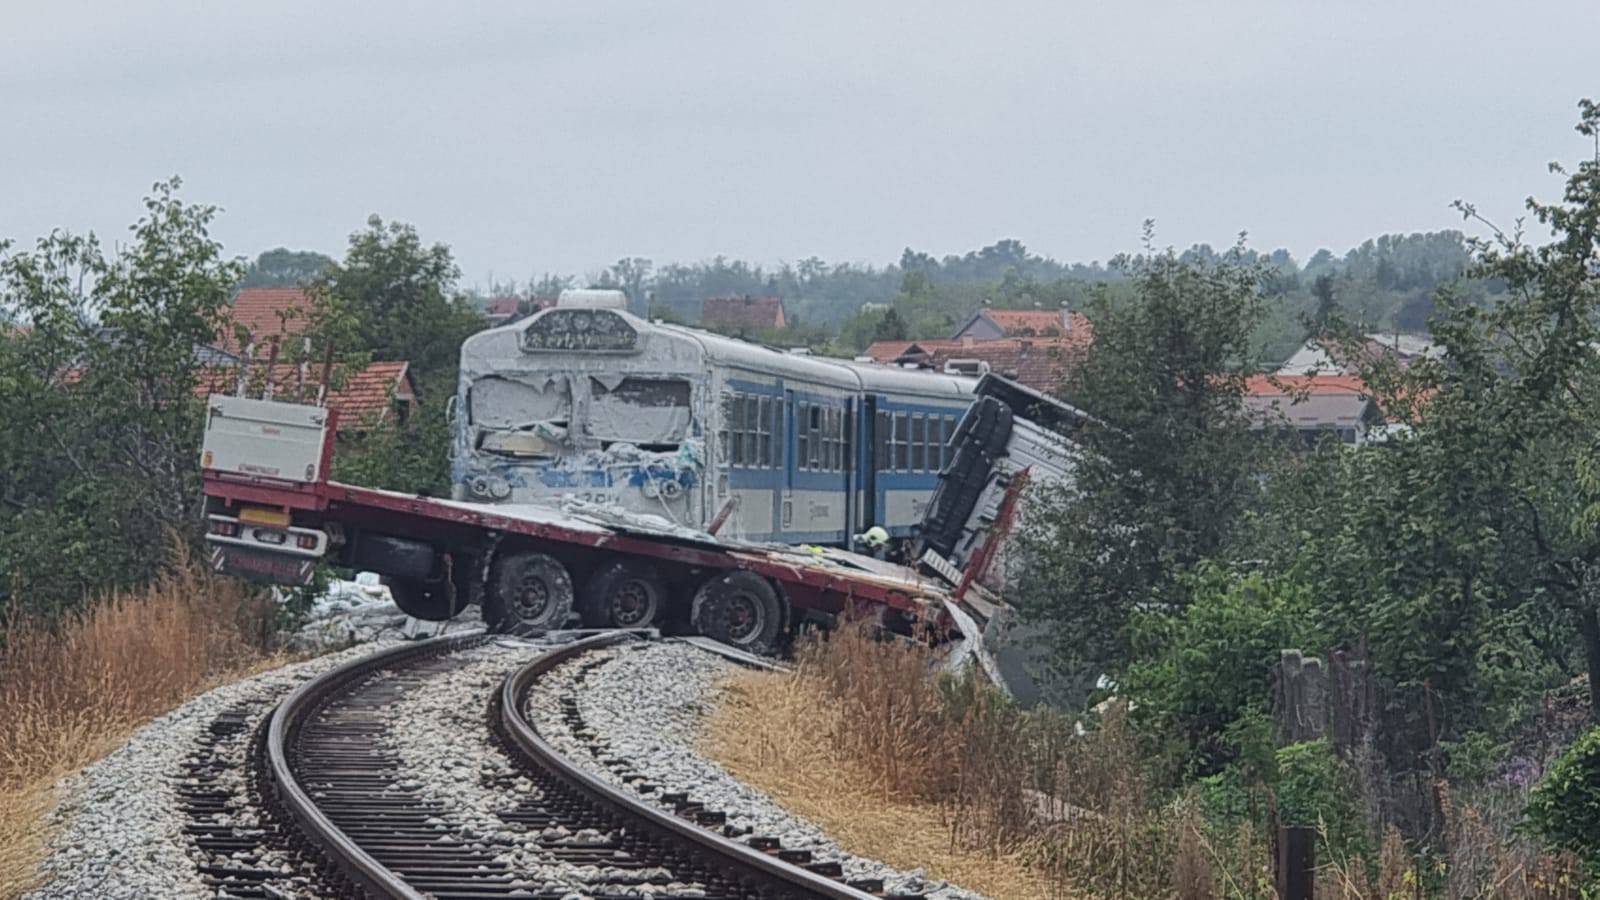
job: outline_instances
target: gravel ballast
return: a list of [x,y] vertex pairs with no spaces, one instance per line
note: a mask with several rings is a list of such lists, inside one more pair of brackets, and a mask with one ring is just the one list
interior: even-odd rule
[[594,829],[571,830],[557,824],[535,834],[507,819],[520,803],[539,801],[541,790],[514,765],[486,728],[488,702],[508,674],[552,645],[513,638],[505,638],[452,656],[458,666],[413,688],[389,710],[387,744],[400,758],[421,799],[436,802],[445,812],[428,822],[445,838],[456,838],[469,845],[498,850],[494,858],[516,874],[515,886],[541,890],[560,889],[575,896],[610,895],[692,897],[705,895],[700,884],[673,881],[671,871],[657,867],[633,868],[569,864],[558,859],[540,845],[576,846],[609,844],[613,835]]
[[612,783],[632,791],[612,770],[595,759],[588,743],[571,734],[560,707],[562,696],[575,696],[585,726],[607,745],[607,755],[626,758],[634,771],[663,786],[662,792],[684,792],[710,809],[727,813],[729,823],[751,829],[755,835],[778,837],[785,848],[810,850],[817,861],[838,861],[849,879],[881,878],[889,892],[922,893],[938,900],[980,900],[980,895],[926,877],[920,869],[904,871],[844,852],[814,824],[788,811],[764,793],[742,783],[695,749],[716,701],[716,683],[738,664],[681,641],[631,643],[590,652],[551,671],[536,683],[524,712],[540,733],[561,752]]
[[[218,715],[234,707],[248,706],[251,729],[288,692],[306,680],[344,662],[382,649],[385,644],[367,644],[286,666],[210,691],[139,729],[119,750],[61,782],[61,801],[46,824],[53,833],[49,855],[43,864],[44,886],[27,896],[41,900],[57,898],[203,898],[215,896],[196,870],[199,853],[182,832],[188,821],[176,792],[185,760],[195,752],[203,732]],[[244,795],[246,740],[222,749],[237,756],[237,765],[227,777]]]
[[[61,783],[61,803],[50,815],[51,853],[42,867],[46,883],[31,898],[198,898],[215,896],[195,867],[234,865],[280,872],[269,885],[278,897],[313,897],[318,895],[316,874],[303,860],[268,849],[231,859],[203,853],[183,831],[190,821],[181,804],[187,762],[203,752],[222,769],[216,784],[233,795],[215,822],[248,829],[257,823],[248,782],[249,735],[277,701],[312,676],[395,643],[363,645],[288,666],[210,691],[139,730],[122,748]],[[756,835],[779,838],[785,848],[810,850],[817,861],[838,861],[849,879],[882,879],[888,892],[921,893],[940,900],[967,900],[979,896],[925,877],[921,870],[904,871],[844,853],[820,829],[738,780],[695,750],[716,699],[716,683],[737,664],[684,642],[632,642],[587,653],[543,676],[534,687],[527,712],[532,723],[560,752],[614,784],[624,784],[565,724],[560,699],[574,696],[585,726],[638,773],[668,792],[684,792]],[[496,743],[487,726],[486,705],[506,675],[551,645],[540,641],[502,637],[461,653],[446,675],[424,678],[385,710],[388,749],[399,757],[419,793],[442,809],[435,829],[490,851],[531,889],[557,887],[575,898],[605,892],[647,897],[700,896],[702,885],[672,881],[670,872],[562,863],[539,844],[600,842],[610,836],[586,828],[569,834],[530,833],[502,816],[524,801],[537,801],[540,792]],[[247,727],[224,739],[204,740],[214,721],[241,714]]]

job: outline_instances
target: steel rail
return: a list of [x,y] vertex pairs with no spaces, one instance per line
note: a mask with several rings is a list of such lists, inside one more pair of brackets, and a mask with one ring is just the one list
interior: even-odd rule
[[400,877],[361,848],[323,812],[299,782],[290,764],[290,749],[307,719],[329,698],[341,691],[345,686],[373,672],[415,659],[462,649],[489,639],[477,633],[440,637],[387,649],[343,664],[301,685],[275,709],[270,721],[267,738],[267,761],[276,797],[303,834],[337,870],[371,897],[399,900],[426,900],[425,895],[412,888]]
[[499,701],[501,724],[507,736],[535,765],[552,773],[594,801],[682,841],[688,842],[722,863],[723,867],[737,876],[775,884],[791,895],[827,898],[831,900],[883,900],[868,893],[781,860],[749,846],[682,819],[649,802],[629,794],[575,764],[545,741],[522,713],[522,703],[540,677],[563,662],[590,651],[631,638],[626,632],[601,634],[551,649],[518,669],[503,681]]

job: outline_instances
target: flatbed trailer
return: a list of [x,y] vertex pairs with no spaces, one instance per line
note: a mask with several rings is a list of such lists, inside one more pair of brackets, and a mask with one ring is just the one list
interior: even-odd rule
[[311,585],[323,563],[373,571],[384,577],[402,610],[421,619],[446,620],[476,602],[491,627],[507,630],[561,627],[573,609],[593,627],[682,626],[751,652],[772,652],[800,618],[832,618],[850,609],[873,616],[895,631],[927,628],[949,632],[959,627],[946,606],[955,601],[949,584],[911,569],[841,550],[728,541],[656,518],[574,503],[566,506],[482,504],[342,484],[329,479],[337,421],[325,408],[239,397],[209,397],[202,465],[211,564],[219,571],[283,585]]

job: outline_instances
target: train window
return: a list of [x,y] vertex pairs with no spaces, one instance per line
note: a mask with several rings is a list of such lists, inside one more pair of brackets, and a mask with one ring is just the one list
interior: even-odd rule
[[957,418],[947,415],[944,419],[944,429],[943,438],[945,463],[948,464],[954,455],[954,438],[957,427]]
[[831,407],[822,407],[822,468],[830,472],[837,468],[838,458],[838,438],[834,433],[834,413],[838,411]]
[[771,448],[771,398],[766,396],[760,396],[757,400],[756,429],[758,442],[757,451],[757,464],[763,467],[770,467],[772,463]]
[[925,429],[926,417],[922,414],[913,414],[910,419],[910,439],[911,443],[910,452],[910,470],[915,471],[925,471]]
[[872,463],[877,470],[882,472],[890,471],[890,430],[894,426],[889,414],[880,410],[877,421],[872,424]]
[[771,427],[772,443],[771,460],[774,467],[782,464],[784,455],[785,415],[784,403],[781,398],[773,398]]
[[616,381],[591,376],[588,430],[591,436],[603,442],[629,442],[648,449],[675,448],[683,441],[691,421],[690,388],[687,380],[671,378],[655,379],[629,376]]
[[733,412],[736,402],[736,395],[726,392],[721,397],[721,413],[722,427],[718,433],[720,453],[720,458],[726,464],[731,464],[732,456],[732,431],[733,427],[732,418]]
[[809,453],[810,433],[807,422],[809,404],[801,402],[796,405],[796,459],[794,463],[794,469],[805,469],[809,467]]
[[731,465],[736,466],[744,466],[746,462],[745,443],[745,411],[744,396],[740,394],[734,394],[732,399],[729,422],[729,427],[732,434],[732,450]]
[[827,468],[831,469],[836,472],[841,471],[845,468],[845,410],[827,410],[827,427],[830,439],[827,457]]
[[899,412],[894,414],[893,444],[894,450],[894,469],[898,471],[908,471],[909,463],[909,430],[907,413]]
[[825,458],[824,435],[822,423],[823,408],[812,403],[808,408],[807,420],[810,439],[809,444],[808,468],[814,470],[821,469]]
[[848,472],[855,468],[855,460],[851,453],[854,445],[856,426],[856,420],[852,410],[841,410],[841,471]]
[[745,400],[746,448],[746,465],[753,467],[761,467],[764,463],[761,454],[759,442],[762,430],[759,408],[761,398],[756,395],[746,395]]
[[927,454],[927,470],[936,473],[941,470],[940,454],[942,445],[941,432],[941,418],[937,416],[929,416],[927,424],[926,436]]
[[833,409],[822,406],[820,418],[820,449],[818,463],[818,468],[824,471],[831,470],[834,450],[833,426]]
[[559,376],[543,379],[488,376],[471,383],[468,395],[468,413],[472,424],[490,428],[525,429],[534,424],[544,422],[559,422],[564,425],[571,416],[571,393],[568,379]]

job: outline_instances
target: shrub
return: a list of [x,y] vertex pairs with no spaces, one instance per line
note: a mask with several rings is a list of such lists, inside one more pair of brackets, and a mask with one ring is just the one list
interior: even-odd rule
[[57,621],[13,620],[0,632],[0,775],[0,898],[21,894],[33,885],[35,864],[44,852],[44,818],[50,806],[50,786],[55,778],[95,760],[118,745],[138,726],[217,684],[279,661],[272,651],[276,606],[265,593],[213,575],[203,563],[189,559],[183,543],[174,541],[173,565],[145,586],[95,599]]
[[1589,730],[1557,758],[1543,779],[1535,787],[1525,812],[1529,825],[1536,834],[1551,845],[1575,853],[1591,866],[1600,867],[1600,726]]
[[1310,624],[1308,591],[1294,580],[1253,574],[1242,576],[1212,567],[1191,578],[1192,603],[1179,615],[1148,614],[1135,621],[1135,641],[1147,651],[1127,672],[1126,687],[1143,733],[1167,735],[1167,755],[1181,772],[1215,774],[1240,757],[1260,757],[1257,724],[1270,708],[1271,670],[1285,647],[1321,645],[1321,638]]
[[1279,820],[1285,825],[1316,827],[1326,848],[1334,859],[1363,858],[1372,860],[1371,841],[1365,832],[1363,810],[1358,792],[1351,789],[1356,779],[1353,771],[1339,758],[1326,740],[1319,740],[1289,745],[1280,749],[1276,755],[1279,777],[1275,788]]

